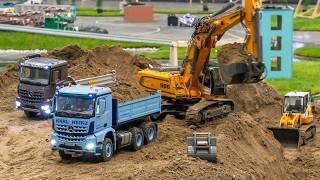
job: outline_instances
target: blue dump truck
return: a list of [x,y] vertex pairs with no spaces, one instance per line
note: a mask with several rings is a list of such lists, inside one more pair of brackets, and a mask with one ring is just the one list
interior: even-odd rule
[[149,96],[122,103],[112,97],[112,92],[110,88],[106,87],[97,87],[76,85],[59,89],[56,93],[54,103],[55,110],[52,123],[51,146],[53,150],[58,150],[61,158],[64,159],[83,155],[87,157],[93,157],[101,161],[109,161],[112,157],[114,152],[124,147],[133,151],[141,149],[143,145],[153,142],[157,136],[157,124],[149,120],[151,116],[156,115],[161,113],[161,92],[155,92]]

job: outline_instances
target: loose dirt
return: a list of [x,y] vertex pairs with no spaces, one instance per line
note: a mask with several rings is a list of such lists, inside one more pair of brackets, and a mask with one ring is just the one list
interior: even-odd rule
[[[122,151],[116,153],[110,162],[102,163],[93,163],[77,158],[66,161],[60,159],[58,153],[50,150],[51,120],[26,119],[21,111],[12,111],[12,106],[5,105],[1,102],[13,103],[16,92],[17,78],[17,65],[2,73],[0,79],[0,95],[1,99],[0,114],[0,152],[0,179],[100,179],[104,178],[113,179],[320,179],[318,168],[320,164],[320,138],[318,133],[316,140],[298,150],[291,150],[283,149],[279,143],[274,139],[271,132],[267,130],[266,125],[277,123],[281,114],[281,103],[282,99],[278,92],[263,82],[255,84],[233,85],[228,87],[228,96],[235,101],[236,111],[224,118],[210,122],[207,126],[200,129],[191,129],[185,122],[169,116],[163,121],[158,123],[159,127],[158,137],[155,142],[145,146],[142,150],[136,152]],[[47,56],[64,59],[69,61],[71,75],[76,78],[81,78],[99,75],[110,72],[114,68],[117,72],[118,84],[113,89],[122,101],[143,95],[144,91],[135,84],[135,74],[139,69],[144,68],[150,63],[156,65],[153,61],[140,56],[135,56],[125,52],[118,47],[100,47],[90,51],[85,51],[76,46],[70,46],[63,49],[49,52]],[[217,137],[218,163],[210,163],[203,160],[186,157],[186,137],[194,132],[210,132]]]
[[[156,62],[139,55],[134,55],[125,51],[121,48],[116,46],[112,47],[100,47],[86,51],[75,45],[73,46],[68,46],[60,50],[53,50],[42,56],[60,59],[67,60],[69,65],[69,73],[74,79],[78,79],[92,77],[109,73],[114,69],[116,72],[117,83],[111,87],[114,93],[113,96],[117,98],[121,101],[125,101],[149,95],[149,94],[136,83],[135,74],[140,70],[148,67],[149,64],[155,66],[159,65]],[[0,110],[5,111],[12,111],[15,107],[15,99],[17,91],[18,79],[18,65],[16,64],[9,67],[4,71],[0,73],[0,96],[3,97],[0,101]]]
[[229,44],[226,44],[220,47],[217,52],[217,59],[219,63],[226,64],[237,63],[241,63],[248,62],[248,53],[245,49],[245,44],[241,43],[233,43]]

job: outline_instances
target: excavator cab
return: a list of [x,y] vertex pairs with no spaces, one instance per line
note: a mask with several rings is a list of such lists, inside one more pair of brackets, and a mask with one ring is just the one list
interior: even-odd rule
[[216,95],[225,95],[226,93],[226,86],[222,81],[220,74],[220,69],[217,63],[210,63],[208,67],[206,69],[204,73],[204,75],[202,79],[202,93],[209,96]]
[[304,144],[315,137],[315,124],[313,119],[313,115],[311,111],[311,100],[309,92],[290,92],[285,95],[284,99],[283,114],[280,120],[279,127],[268,127],[273,133],[274,136],[284,147],[293,148],[299,147],[302,144]]

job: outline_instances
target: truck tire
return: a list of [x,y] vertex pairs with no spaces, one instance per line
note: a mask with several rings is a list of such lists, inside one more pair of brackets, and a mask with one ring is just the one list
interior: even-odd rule
[[62,160],[71,159],[72,157],[72,155],[70,154],[66,154],[63,150],[59,150],[59,156],[60,156]]
[[144,134],[142,130],[142,129],[135,127],[131,129],[132,137],[130,148],[132,151],[136,151],[141,149],[144,143]]
[[111,139],[109,138],[105,138],[102,144],[102,151],[100,159],[103,163],[104,162],[110,161],[113,155],[113,143]]
[[156,139],[157,135],[157,131],[156,124],[153,122],[146,122],[148,123],[143,123],[141,127],[144,134],[144,143],[147,144],[151,143],[152,142]]
[[24,114],[27,116],[25,117],[32,118],[36,117],[37,113],[36,112],[24,111]]

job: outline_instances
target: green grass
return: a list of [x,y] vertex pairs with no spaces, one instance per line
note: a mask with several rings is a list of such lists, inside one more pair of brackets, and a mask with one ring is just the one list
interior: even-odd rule
[[306,61],[302,62],[297,62],[293,63],[293,78],[291,79],[281,79],[267,80],[267,83],[274,87],[275,88],[283,95],[290,91],[310,91],[311,89],[312,94],[319,93],[320,91],[320,81],[319,74],[320,66],[320,62],[312,61]]
[[0,62],[0,68],[5,67],[11,64],[13,63],[9,63],[5,62],[5,63]]
[[311,19],[299,17],[298,17],[294,19],[294,30],[297,31],[320,31],[320,18]]
[[318,59],[320,58],[320,47],[313,46],[315,47],[307,47],[299,48],[295,50],[294,54],[298,56],[301,56]]
[[[78,8],[77,11],[77,16],[99,16],[110,17],[123,16],[123,15],[120,10],[121,9],[104,9],[104,12],[100,14],[99,15],[96,11],[96,8]],[[154,13],[163,14],[184,14],[188,13],[195,14],[208,14],[208,15],[214,12],[215,11],[209,10],[211,11],[207,11],[191,10],[193,11],[184,10],[160,9],[156,9],[155,8]]]
[[[170,56],[170,47],[166,45],[155,44],[151,43],[129,42],[125,42],[105,40],[101,40],[86,38],[76,38],[56,36],[36,34],[29,33],[0,31],[0,49],[13,49],[20,50],[41,49],[50,50],[58,48],[62,48],[69,45],[76,44],[85,49],[91,49],[96,47],[105,45],[110,46],[114,46],[116,45],[125,48],[153,47],[159,48],[159,50],[152,52],[143,52],[142,54],[149,58],[160,60],[168,60]],[[184,59],[187,49],[188,48],[178,48],[178,57],[180,60]],[[216,53],[213,48],[211,55],[212,58],[215,58]]]
[[121,16],[123,15],[120,10],[121,9],[104,9],[104,12],[100,14],[98,14],[95,8],[78,8],[77,11],[77,16],[90,16],[97,17],[95,16],[111,17]]

